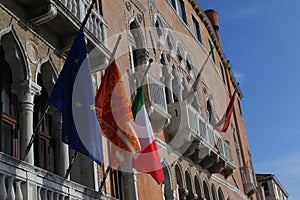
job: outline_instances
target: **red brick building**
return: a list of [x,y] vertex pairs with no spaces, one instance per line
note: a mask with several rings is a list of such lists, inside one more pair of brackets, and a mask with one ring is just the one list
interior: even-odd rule
[[[76,34],[89,6],[86,0],[54,0],[48,1],[16,0],[0,2],[0,31],[1,101],[0,164],[0,199],[53,199],[142,199],[204,199],[221,200],[258,199],[256,194],[257,188],[256,179],[241,104],[242,92],[231,69],[230,55],[225,56],[221,43],[222,39],[219,35],[218,13],[213,10],[203,11],[198,2],[193,0],[116,0],[104,1],[98,0],[85,29],[92,67],[92,72],[95,89],[99,88],[102,78],[119,35],[121,39],[115,55],[132,101],[136,90],[143,76],[151,58],[153,62],[144,84],[146,105],[158,145],[165,177],[163,184],[159,186],[148,174],[138,173],[133,169],[111,172],[100,194],[98,189],[109,160],[108,143],[103,137],[104,166],[100,167],[83,155],[77,156],[69,179],[63,178],[74,151],[61,141],[61,114],[55,109],[51,107],[40,129],[39,134],[26,160],[21,162],[25,149],[59,73]],[[223,134],[212,128],[222,117],[235,90],[237,91],[233,112],[228,130]],[[206,58],[208,58],[195,93],[190,97],[186,98]]]

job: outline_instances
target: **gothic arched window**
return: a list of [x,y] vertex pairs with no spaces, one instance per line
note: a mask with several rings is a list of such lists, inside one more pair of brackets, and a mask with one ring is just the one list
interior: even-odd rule
[[[54,137],[52,129],[52,120],[50,115],[46,114],[42,121],[42,122],[38,130],[38,136],[35,141],[35,165],[52,172],[54,172]],[[46,88],[44,87],[41,74],[39,74],[38,77],[38,82],[37,80],[38,85],[42,86],[41,95],[39,96],[35,96],[34,101],[35,106],[34,109],[34,128],[36,127],[48,102],[48,94]]]
[[0,45],[0,68],[1,72],[0,74],[1,78],[0,80],[1,102],[1,118],[0,141],[0,151],[17,158],[20,156],[18,145],[19,140],[18,117],[18,111],[19,107],[16,95],[12,94],[10,87],[12,83],[12,72],[8,63],[5,61],[3,48]]

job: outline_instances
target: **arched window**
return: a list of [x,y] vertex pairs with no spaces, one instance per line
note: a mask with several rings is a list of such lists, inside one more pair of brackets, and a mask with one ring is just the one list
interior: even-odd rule
[[219,188],[218,191],[218,196],[219,200],[225,200],[224,195],[224,194],[221,188]]
[[177,54],[178,62],[182,65],[184,65],[183,60],[183,52],[180,46],[177,48]]
[[19,152],[18,144],[19,140],[18,117],[18,103],[16,95],[12,94],[10,87],[12,83],[12,72],[9,65],[5,60],[4,55],[4,51],[2,46],[0,46],[0,68],[1,72],[0,74],[1,78],[0,80],[1,102],[1,120],[0,143],[0,151],[12,156],[19,158],[20,153]]
[[211,123],[212,121],[212,106],[209,100],[207,100],[206,107],[207,105],[207,110],[206,110],[208,122]]
[[185,196],[185,191],[183,185],[183,180],[181,171],[179,166],[177,165],[175,165],[175,170],[176,182],[176,186],[178,197],[180,200],[184,198],[183,197]]
[[212,200],[217,200],[217,196],[216,189],[213,183],[211,186],[212,196]]
[[143,38],[140,27],[139,27],[138,23],[135,20],[131,22],[129,27],[132,38],[131,39],[132,50],[133,60],[133,64],[135,68],[141,65],[143,61],[144,61],[146,57],[146,53],[144,48],[143,45]]
[[161,38],[163,34],[162,33],[162,28],[158,19],[155,21],[155,26],[157,35],[159,39]]
[[203,182],[204,196],[206,200],[210,200],[211,198],[210,199],[209,188],[208,183],[204,180]]
[[193,70],[192,66],[189,61],[189,60],[186,60],[186,66],[188,71],[191,76],[193,72]]
[[201,188],[199,176],[198,178],[197,174],[194,178],[195,186],[195,190],[199,200],[203,199],[202,198]]
[[164,180],[162,184],[163,189],[164,197],[165,200],[172,200],[173,198],[173,194],[172,179],[169,167],[165,164],[163,169],[164,173]]
[[[52,120],[50,115],[46,114],[38,130],[38,137],[36,137],[35,142],[34,149],[35,147],[35,165],[52,172],[54,172],[55,161],[54,156],[54,137],[52,129]],[[37,125],[40,119],[48,101],[48,94],[46,89],[44,85],[43,84],[43,80],[41,74],[38,75],[38,79],[37,81],[38,85],[42,86],[41,95],[39,96],[35,96],[34,101],[35,106],[34,107],[34,129]]]
[[186,184],[188,192],[187,200],[188,199],[194,199],[193,189],[192,186],[192,182],[191,177],[189,171],[186,170],[185,175],[186,180]]

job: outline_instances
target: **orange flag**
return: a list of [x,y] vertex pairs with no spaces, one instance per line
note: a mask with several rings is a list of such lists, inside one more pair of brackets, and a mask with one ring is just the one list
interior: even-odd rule
[[127,95],[125,87],[123,82],[121,76],[118,66],[115,59],[107,68],[97,95],[96,98],[96,104],[98,112],[98,119],[103,133],[111,143],[111,158],[110,162],[112,167],[115,168],[128,156],[135,153],[139,152],[141,148],[138,138],[136,128],[133,117],[131,107],[131,103]]

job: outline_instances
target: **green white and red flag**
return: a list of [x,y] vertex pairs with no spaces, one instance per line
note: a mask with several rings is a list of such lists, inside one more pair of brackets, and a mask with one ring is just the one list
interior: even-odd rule
[[138,88],[137,94],[132,106],[132,110],[135,121],[137,131],[139,140],[141,147],[141,152],[137,154],[137,156],[133,158],[132,163],[134,168],[139,172],[147,173],[151,175],[159,185],[164,181],[164,174],[160,160],[160,158],[155,138],[149,118],[145,105],[144,100],[144,91],[143,86]]

